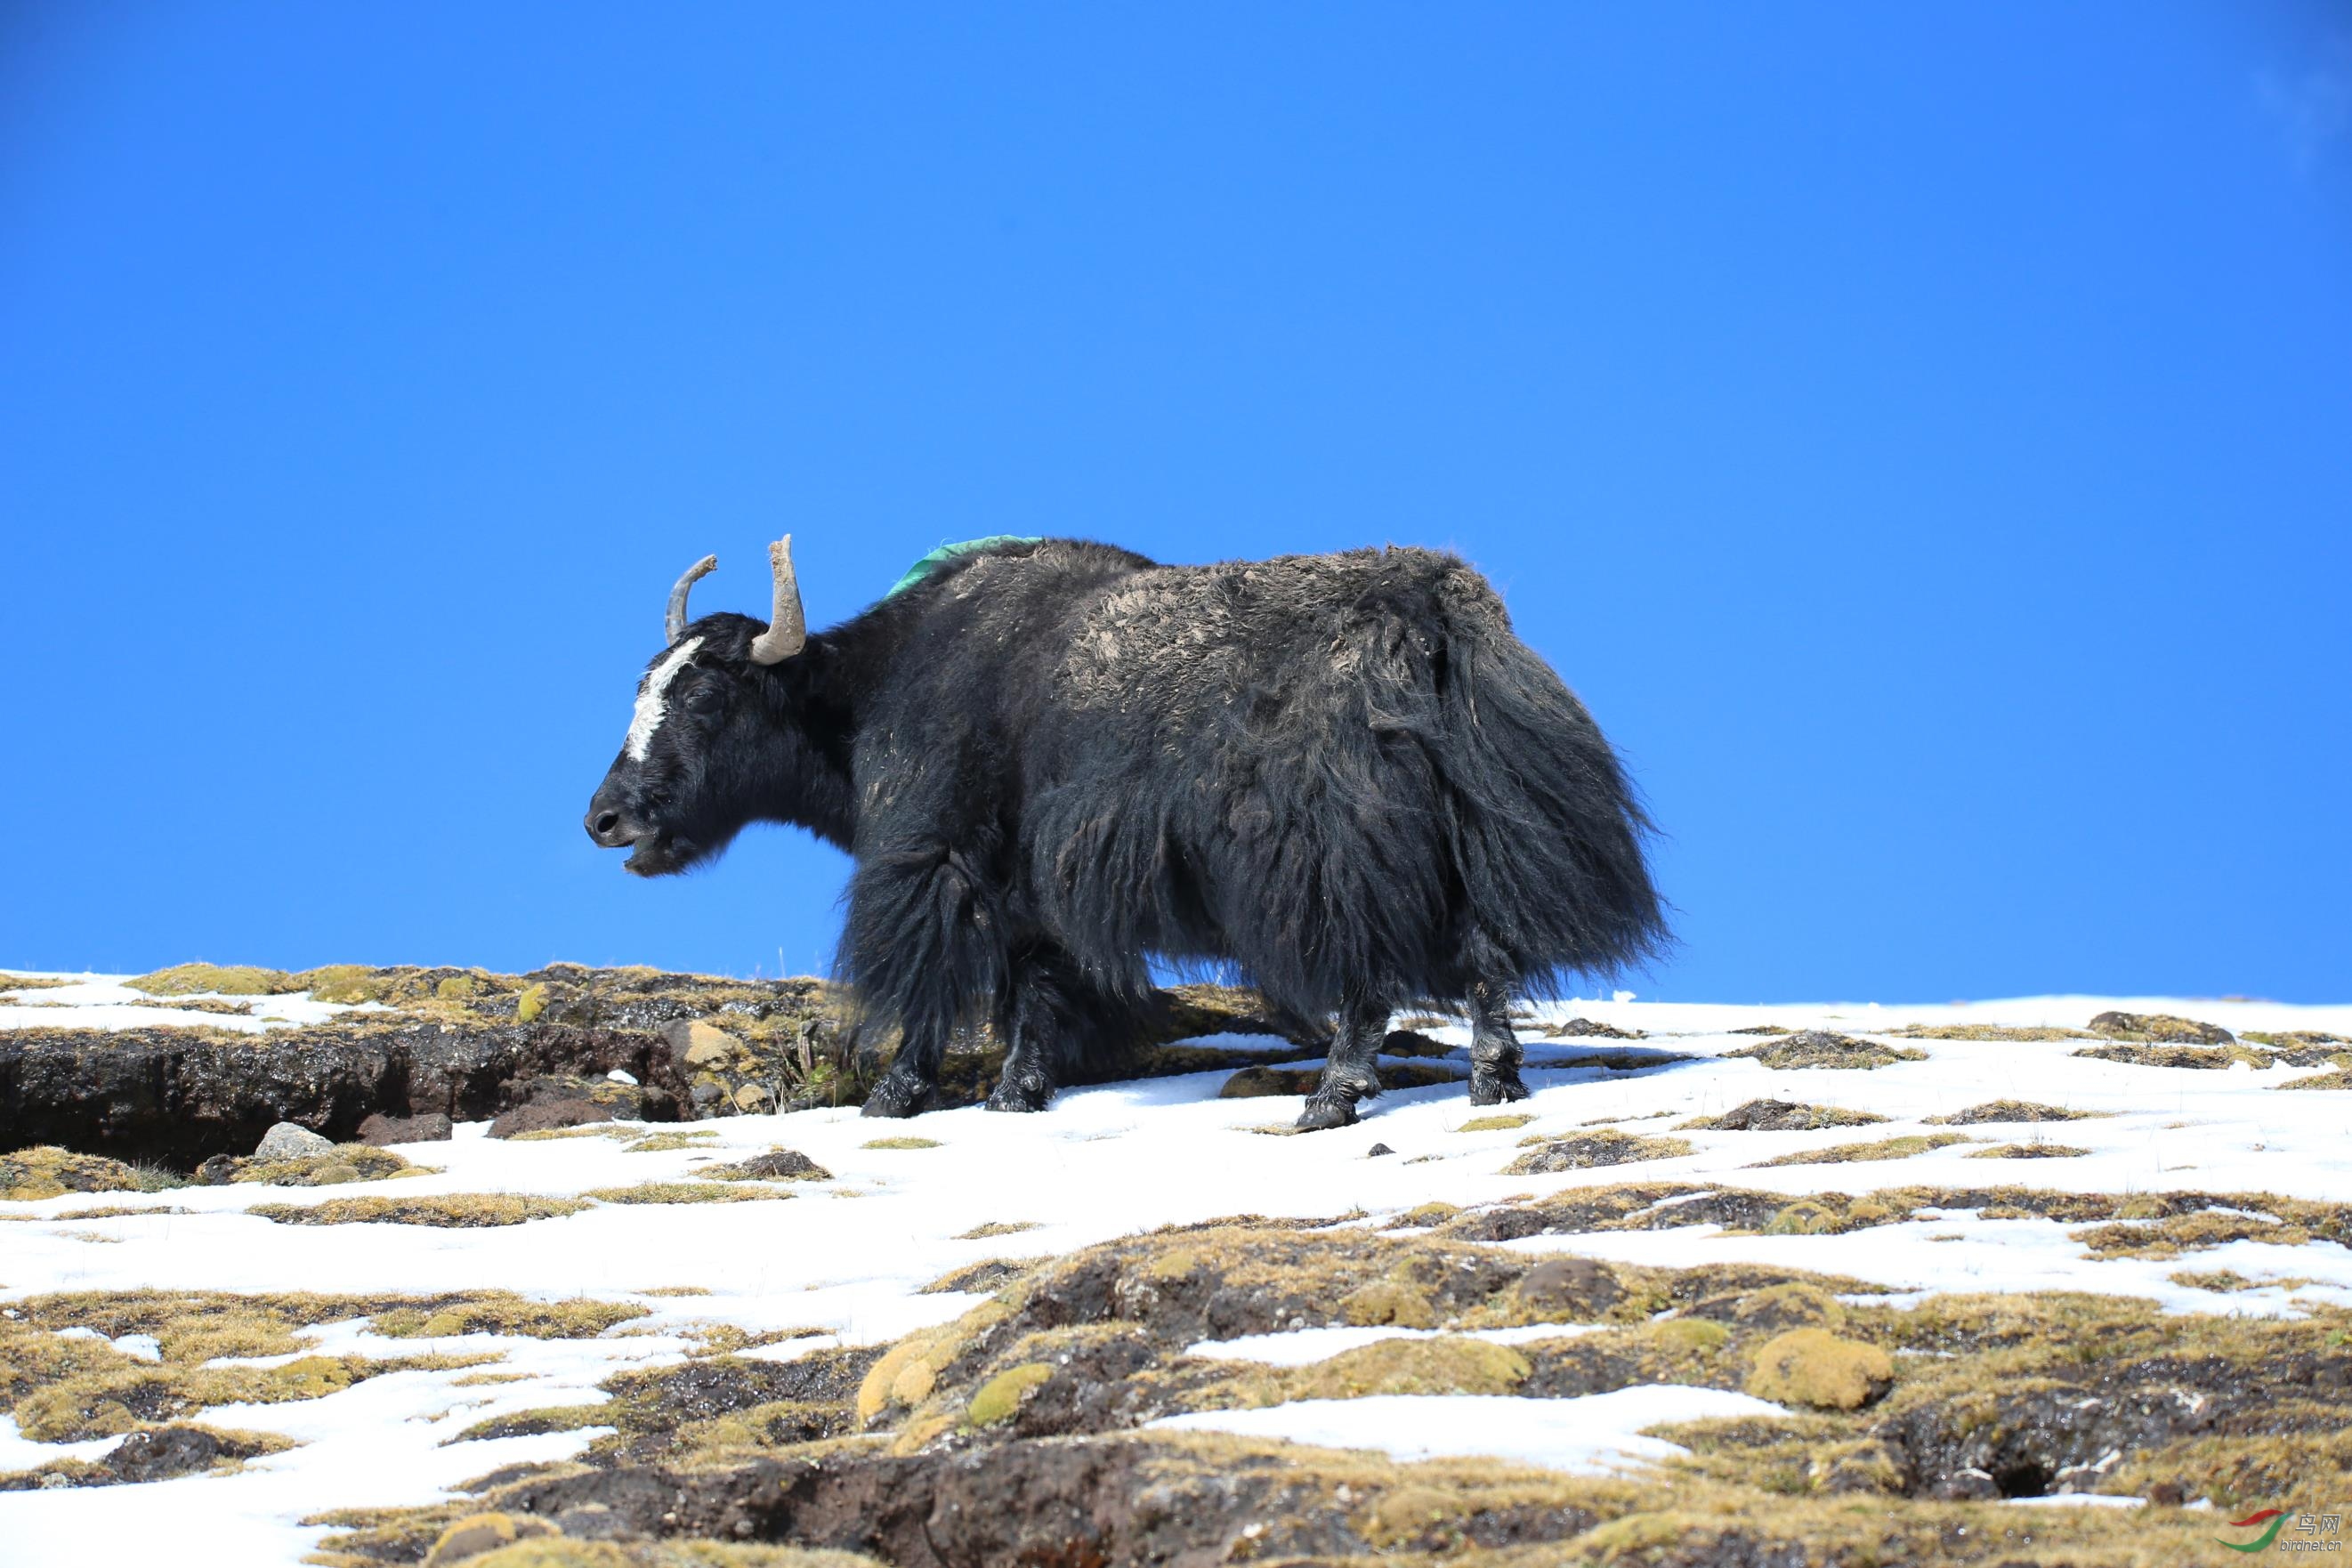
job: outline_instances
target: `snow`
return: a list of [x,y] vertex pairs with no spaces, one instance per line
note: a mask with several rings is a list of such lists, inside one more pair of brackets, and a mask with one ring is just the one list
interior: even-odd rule
[[1656,1459],[1685,1456],[1688,1450],[1663,1439],[1642,1436],[1643,1429],[1667,1423],[1789,1414],[1777,1405],[1733,1392],[1680,1385],[1648,1384],[1573,1398],[1540,1399],[1487,1395],[1379,1395],[1349,1400],[1307,1400],[1253,1409],[1193,1412],[1152,1422],[1151,1428],[1221,1432],[1246,1436],[1280,1438],[1323,1447],[1377,1449],[1401,1460],[1446,1457],[1488,1457],[1585,1474],[1625,1470]]
[[[1433,1199],[1468,1208],[1637,1180],[1807,1194],[1924,1184],[2108,1193],[2183,1190],[2338,1199],[2352,1184],[2345,1093],[2273,1091],[2310,1069],[2172,1070],[2074,1057],[2082,1042],[1901,1041],[1927,1058],[1868,1071],[1777,1071],[1726,1054],[1759,1040],[1732,1031],[1765,1023],[1876,1036],[1915,1022],[2080,1026],[2107,1008],[2189,1016],[2231,1028],[2352,1034],[2352,1006],[2065,995],[1964,1005],[1740,1006],[1612,1000],[1545,1005],[1534,1022],[1577,1016],[1648,1032],[1648,1039],[1547,1038],[1527,1026],[1529,1126],[1474,1133],[1462,1084],[1392,1092],[1367,1104],[1360,1126],[1307,1136],[1264,1136],[1296,1117],[1297,1098],[1219,1100],[1224,1071],[1066,1091],[1038,1116],[953,1110],[900,1128],[837,1109],[704,1121],[709,1145],[640,1154],[604,1136],[509,1142],[463,1124],[453,1140],[402,1149],[432,1173],[338,1188],[193,1187],[153,1194],[79,1194],[1,1207],[0,1301],[64,1290],[195,1289],[396,1293],[487,1289],[642,1303],[652,1313],[591,1340],[383,1341],[352,1323],[315,1331],[320,1349],[371,1355],[497,1352],[522,1382],[460,1387],[461,1372],[390,1373],[311,1402],[205,1412],[207,1424],[283,1433],[304,1445],[235,1474],[138,1486],[0,1494],[0,1531],[11,1568],[89,1563],[164,1538],[191,1547],[190,1564],[291,1565],[326,1532],[296,1521],[327,1509],[425,1502],[500,1464],[577,1454],[593,1431],[438,1446],[486,1416],[587,1401],[615,1369],[682,1360],[701,1327],[820,1331],[750,1352],[780,1360],[828,1345],[879,1343],[961,1314],[978,1297],[918,1293],[933,1279],[990,1258],[1050,1257],[1159,1226],[1243,1212],[1379,1225]],[[1750,1262],[1851,1275],[1891,1292],[2079,1290],[2144,1297],[2168,1310],[2290,1316],[2352,1301],[2352,1250],[2250,1239],[2165,1259],[2093,1257],[2063,1224],[1954,1209],[1843,1236],[1728,1236],[1714,1226],[1525,1237],[1511,1247],[1672,1266]],[[1664,1422],[1770,1409],[1743,1396],[1700,1389],[1645,1387],[1579,1400],[1389,1396],[1180,1417],[1174,1423],[1411,1453],[1478,1453],[1578,1468],[1622,1467],[1674,1451],[1642,1431]],[[255,1203],[495,1192],[551,1196],[680,1177],[781,1144],[809,1154],[836,1179],[790,1184],[782,1201],[668,1206],[608,1205],[518,1227],[281,1226],[244,1212]],[[117,977],[89,976],[0,1001],[0,1026],[270,1027],[259,1015],[305,1020],[351,1011],[294,996],[257,998],[253,1018],[140,1005]],[[1524,1137],[1592,1131],[1595,1124],[1689,1141],[1694,1152],[1675,1159],[1531,1177],[1502,1174]],[[1677,1124],[1766,1097],[1871,1110],[1887,1122],[1810,1132],[1712,1132]],[[1195,1346],[1192,1353],[1297,1365],[1413,1331],[1317,1326]],[[1939,1130],[1978,1139],[1899,1162],[1754,1167],[1785,1153]],[[2038,1126],[1927,1127],[1922,1120],[1997,1099],[2024,1099],[2109,1114]],[[0,1469],[20,1469],[112,1445],[38,1446],[0,1425]],[[1970,1161],[1975,1149],[2035,1138],[2089,1150],[2082,1158]],[[2262,1285],[2226,1295],[2177,1284],[2172,1274],[2227,1269]],[[863,1144],[904,1131],[939,1141],[932,1150],[874,1150]],[[1578,1330],[1576,1324],[1479,1335],[1512,1343]],[[1008,1221],[1036,1227],[984,1240],[960,1239],[977,1226]],[[1214,1044],[1290,1054],[1265,1037],[1222,1037]],[[100,1205],[145,1211],[110,1219],[68,1218]],[[1465,1030],[1423,1029],[1458,1050]]]

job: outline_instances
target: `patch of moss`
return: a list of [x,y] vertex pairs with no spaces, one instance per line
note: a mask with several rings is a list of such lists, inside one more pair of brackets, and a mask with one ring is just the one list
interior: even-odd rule
[[708,1147],[718,1142],[718,1133],[708,1130],[682,1130],[659,1132],[642,1137],[627,1144],[621,1152],[655,1152]]
[[119,1192],[158,1192],[186,1185],[185,1181],[170,1173],[98,1156],[77,1154],[61,1148],[44,1145],[23,1149],[0,1158],[0,1199],[10,1201],[37,1201],[74,1193]]
[[2256,1049],[2235,1044],[2225,1046],[2198,1046],[2148,1042],[2123,1042],[2080,1048],[2070,1054],[2078,1057],[2143,1067],[2210,1070],[2220,1070],[2242,1064],[2260,1070],[2272,1065],[2271,1059]]
[[575,1214],[588,1206],[583,1201],[493,1194],[406,1197],[369,1196],[332,1199],[312,1205],[266,1204],[247,1208],[247,1213],[276,1223],[294,1225],[395,1224],[464,1228],[515,1225]]
[[64,978],[0,973],[0,996],[9,995],[16,993],[60,987],[79,983],[74,980]]
[[543,1435],[607,1425],[613,1414],[605,1404],[587,1404],[539,1408],[489,1418],[472,1424],[441,1443],[442,1447],[472,1441]]
[[205,994],[255,996],[293,993],[304,989],[296,978],[282,971],[251,966],[226,966],[199,962],[168,967],[126,981],[128,987],[152,995],[181,995]]
[[937,1148],[942,1146],[939,1141],[917,1136],[892,1136],[867,1141],[859,1146],[864,1149],[909,1151]]
[[1513,1160],[1500,1173],[1510,1174],[1545,1173],[1685,1156],[1693,1152],[1693,1145],[1682,1139],[1641,1136],[1610,1130],[1522,1141],[1530,1152]]
[[2305,1226],[2247,1214],[2206,1211],[2167,1215],[2098,1226],[2071,1233],[2074,1239],[2082,1243],[2095,1256],[2105,1258],[2129,1257],[2158,1259],[2248,1239],[2297,1247],[2315,1238]]
[[595,1337],[614,1325],[650,1315],[650,1309],[636,1304],[573,1298],[551,1302],[535,1300],[505,1291],[487,1291],[385,1310],[373,1315],[373,1326],[377,1333],[394,1338],[445,1337],[474,1333],[521,1336],[541,1339],[583,1339]]
[[323,1186],[383,1180],[396,1177],[433,1173],[428,1168],[419,1167],[392,1151],[358,1143],[341,1144],[315,1154],[280,1159],[233,1158],[221,1166],[209,1163],[202,1174],[210,1182],[215,1170],[226,1171],[227,1183],[298,1186]]
[[583,1196],[606,1203],[623,1205],[665,1205],[771,1201],[791,1198],[794,1194],[758,1185],[691,1181],[642,1183],[632,1186],[594,1189]]
[[127,1004],[132,1006],[226,1016],[251,1016],[257,1012],[257,1004],[252,1002],[233,1002],[215,997],[195,996],[138,999]]
[[2127,1040],[2219,1046],[2231,1044],[2235,1037],[2225,1027],[2174,1016],[2109,1011],[2099,1014],[2088,1022],[2091,1031],[2099,1036]]
[[877,1559],[838,1551],[708,1541],[629,1542],[582,1541],[550,1537],[526,1541],[464,1560],[470,1568],[885,1568]]
[[1901,1135],[1870,1142],[1833,1146],[1820,1150],[1801,1152],[1757,1163],[1751,1168],[1885,1161],[1904,1159],[1971,1140],[1958,1133]]
[[1887,1117],[1864,1111],[1773,1100],[1758,1100],[1746,1102],[1717,1117],[1692,1119],[1677,1124],[1677,1131],[1806,1131],[1885,1122]]
[[2078,1120],[2105,1116],[2111,1113],[2082,1110],[2014,1100],[2000,1100],[1972,1106],[1954,1113],[1923,1119],[1929,1125],[1970,1125],[1990,1122],[2015,1122],[2027,1123]]
[[1925,1052],[1821,1030],[1809,1030],[1785,1036],[1722,1054],[1726,1058],[1752,1058],[1775,1070],[1826,1069],[1873,1070],[1902,1061],[1926,1060]]
[[371,966],[355,964],[326,965],[292,975],[295,989],[307,991],[314,1001],[341,1005],[355,1005],[382,1000],[386,987]]
[[543,1129],[514,1134],[509,1142],[556,1141],[577,1138],[600,1137],[620,1141],[634,1141],[644,1135],[642,1123],[603,1122],[567,1127]]
[[2084,1148],[2053,1143],[2029,1142],[2004,1144],[1972,1152],[1966,1157],[1971,1159],[2029,1159],[2084,1157],[2093,1152]]
[[1937,1025],[1913,1024],[1890,1032],[1898,1037],[1999,1043],[2004,1042],[2027,1043],[2100,1037],[2085,1031],[2059,1027],[1955,1023]]
[[968,1405],[966,1421],[970,1426],[986,1426],[1007,1421],[1017,1413],[1023,1398],[1030,1390],[1052,1378],[1054,1368],[1045,1363],[1032,1363],[1017,1365],[995,1375],[978,1389]]
[[1506,1113],[1472,1118],[1454,1130],[1459,1132],[1476,1132],[1511,1131],[1529,1125],[1537,1119],[1532,1115],[1522,1113]]
[[543,983],[534,983],[525,986],[518,995],[515,1016],[518,1023],[528,1025],[535,1021],[546,1008],[549,999],[548,986]]
[[1778,1403],[1843,1410],[1857,1409],[1884,1396],[1894,1383],[1893,1360],[1876,1345],[1840,1338],[1819,1327],[1790,1330],[1763,1345],[1756,1353],[1755,1367],[1745,1386],[1751,1395]]
[[1019,1221],[1015,1222],[988,1222],[958,1235],[954,1239],[964,1240],[991,1239],[1040,1228],[1040,1222]]
[[2352,1068],[2294,1079],[2273,1087],[2284,1090],[2340,1090],[2352,1089]]

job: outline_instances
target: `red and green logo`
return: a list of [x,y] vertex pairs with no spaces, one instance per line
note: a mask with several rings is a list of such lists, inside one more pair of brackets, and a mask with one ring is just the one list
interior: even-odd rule
[[2231,1521],[2230,1529],[2244,1529],[2261,1525],[2265,1526],[2259,1536],[2250,1542],[2242,1544],[2215,1539],[2217,1543],[2241,1552],[2256,1552],[2264,1551],[2271,1546],[2288,1519],[2284,1510],[2275,1508],[2262,1510],[2236,1521]]

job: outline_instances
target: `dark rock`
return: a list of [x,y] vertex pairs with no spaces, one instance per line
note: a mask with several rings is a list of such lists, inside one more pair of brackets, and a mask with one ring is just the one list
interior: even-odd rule
[[1559,1257],[1544,1260],[1521,1278],[1514,1290],[1519,1300],[1533,1310],[1567,1315],[1563,1320],[1593,1321],[1604,1316],[1626,1293],[1612,1270],[1593,1259],[1579,1257]]
[[194,1178],[200,1185],[226,1185],[232,1183],[240,1163],[236,1157],[219,1153],[205,1160],[194,1168]]
[[436,1111],[411,1117],[391,1117],[379,1113],[370,1115],[360,1123],[355,1135],[358,1142],[380,1147],[401,1143],[447,1141],[453,1137],[453,1123],[447,1116]]
[[506,1140],[526,1133],[598,1123],[616,1120],[615,1110],[584,1099],[564,1098],[535,1100],[502,1113],[492,1121],[488,1136]]
[[488,1120],[527,1097],[520,1090],[536,1077],[552,1073],[590,1078],[620,1068],[641,1079],[648,1117],[674,1116],[688,1092],[657,1034],[489,1022],[449,1025],[403,1016],[228,1037],[194,1029],[156,1027],[108,1031],[47,1028],[0,1032],[0,1148],[47,1144],[190,1169],[209,1155],[248,1152],[276,1121],[297,1121],[336,1141],[351,1141],[366,1116],[439,1113],[458,1121]]
[[1376,1142],[1367,1152],[1367,1158],[1392,1156],[1396,1152],[1383,1142]]
[[175,1426],[131,1433],[105,1458],[105,1465],[127,1483],[156,1481],[206,1469],[224,1456],[224,1445],[216,1435],[199,1427]]

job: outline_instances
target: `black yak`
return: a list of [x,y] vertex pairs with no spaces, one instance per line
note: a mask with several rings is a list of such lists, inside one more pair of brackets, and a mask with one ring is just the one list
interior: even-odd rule
[[1008,1053],[992,1109],[1040,1110],[1061,1081],[1118,1045],[1149,994],[1150,959],[1227,965],[1291,1016],[1337,1017],[1328,1062],[1298,1124],[1344,1126],[1379,1085],[1374,1063],[1391,1009],[1412,1002],[1463,1009],[1471,1019],[1474,1104],[1524,1098],[1507,999],[1572,971],[1608,973],[1654,952],[1665,932],[1642,847],[1650,826],[1608,742],[1552,668],[1514,636],[1503,603],[1481,575],[1453,554],[1410,547],[1174,567],[1105,544],[1071,540],[996,540],[938,559],[916,580],[829,632],[807,634],[786,540],[772,547],[774,609],[769,625],[730,613],[687,620],[688,589],[716,561],[698,562],[671,592],[665,649],[644,676],[626,743],[591,802],[587,831],[641,876],[676,872],[716,853],[753,820],[799,824],[854,856],[840,963],[869,1017],[900,1029],[900,1048],[864,1110],[900,1117],[926,1108],[950,1035],[970,1010],[984,1005]]

